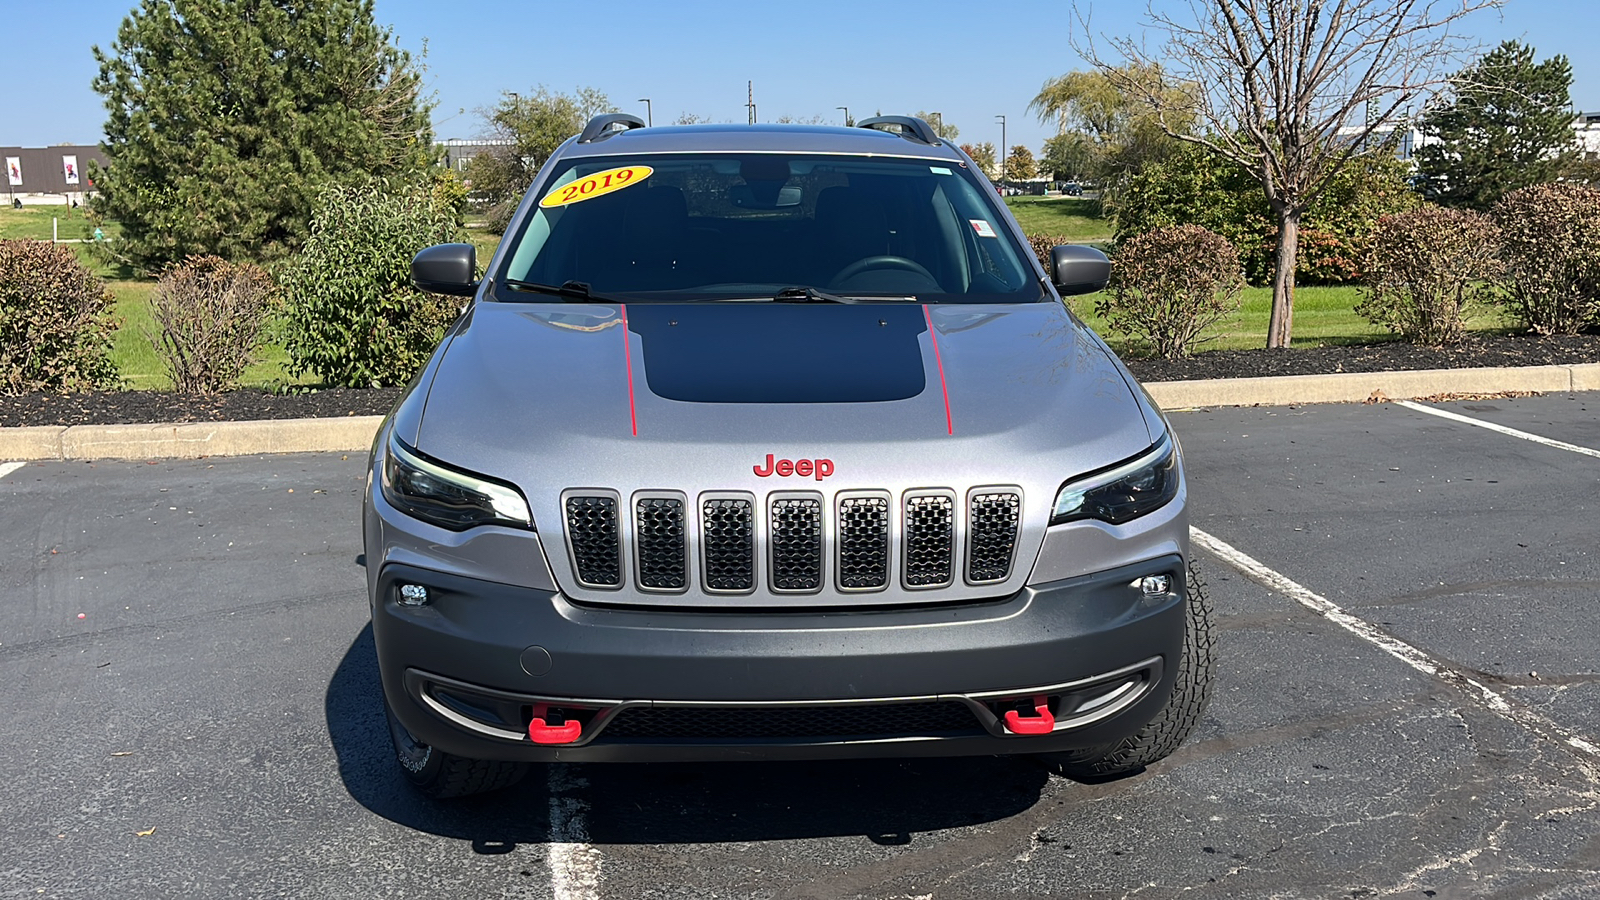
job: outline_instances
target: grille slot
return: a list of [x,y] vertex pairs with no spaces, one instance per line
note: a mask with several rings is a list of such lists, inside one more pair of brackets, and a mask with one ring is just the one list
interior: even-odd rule
[[903,534],[904,584],[909,589],[926,589],[948,586],[953,579],[954,521],[954,498],[949,492],[906,494],[904,501]]
[[622,586],[620,540],[617,518],[618,504],[616,496],[578,494],[565,497],[566,535],[577,580],[586,587],[615,588]]
[[701,496],[701,535],[703,558],[703,579],[708,592],[744,593],[754,590],[755,583],[753,499],[747,496]]
[[846,591],[860,591],[879,590],[887,587],[889,579],[889,518],[890,502],[887,495],[845,496],[838,499],[837,536],[837,578],[840,589]]
[[822,580],[822,504],[819,495],[773,495],[769,501],[769,538],[772,589],[783,594],[820,591]]
[[687,543],[683,500],[680,496],[662,495],[635,495],[635,551],[637,555],[639,585],[647,590],[681,591],[687,588]]
[[979,488],[969,493],[966,580],[974,585],[1005,581],[1010,576],[1020,519],[1021,499],[1020,492],[1013,489]]
[[624,710],[600,733],[600,739],[814,739],[877,738],[928,735],[984,734],[973,713],[961,703],[947,701],[873,705],[751,708],[743,707],[634,707]]

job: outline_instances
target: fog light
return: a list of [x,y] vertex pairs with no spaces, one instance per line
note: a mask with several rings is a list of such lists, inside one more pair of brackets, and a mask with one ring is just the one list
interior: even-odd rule
[[422,585],[412,584],[404,584],[399,587],[399,602],[401,606],[418,607],[428,604],[430,598],[428,589]]
[[1143,577],[1140,582],[1140,588],[1145,596],[1155,596],[1164,595],[1170,592],[1171,584],[1171,577],[1167,575],[1154,575]]

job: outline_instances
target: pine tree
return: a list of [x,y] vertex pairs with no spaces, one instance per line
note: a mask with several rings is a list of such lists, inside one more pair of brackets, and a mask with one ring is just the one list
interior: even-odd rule
[[137,269],[151,271],[192,254],[214,254],[232,260],[271,260],[296,249],[308,235],[314,198],[325,185],[375,178],[409,179],[426,171],[433,151],[427,106],[420,99],[420,76],[409,55],[393,46],[390,32],[374,23],[372,0],[142,0],[122,24],[109,53],[94,47],[99,72],[93,83],[108,108],[104,146],[110,169],[91,172],[98,191],[91,204],[94,213],[123,224],[117,254]]
[[1569,91],[1573,78],[1568,58],[1558,55],[1536,64],[1533,48],[1508,40],[1454,77],[1449,101],[1425,112],[1420,122],[1424,140],[1415,155],[1427,195],[1444,205],[1486,211],[1502,196],[1517,188],[1555,180],[1576,158]]

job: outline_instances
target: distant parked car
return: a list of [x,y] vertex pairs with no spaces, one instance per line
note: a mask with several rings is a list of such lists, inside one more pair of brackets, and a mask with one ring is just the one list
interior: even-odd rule
[[1082,196],[1083,192],[1083,187],[1079,184],[1075,182],[1067,182],[1062,187],[1062,193],[1067,196]]

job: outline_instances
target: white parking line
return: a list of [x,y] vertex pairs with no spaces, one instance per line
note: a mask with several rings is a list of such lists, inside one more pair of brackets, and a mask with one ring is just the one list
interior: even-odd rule
[[7,463],[0,463],[0,479],[19,469],[25,466],[25,462],[9,462]]
[[548,764],[549,815],[548,864],[551,872],[552,892],[555,900],[591,900],[598,897],[601,869],[601,852],[589,844],[584,814],[588,808],[587,802],[577,793],[588,786],[587,780],[574,773],[572,764]]
[[1452,412],[1405,400],[1396,400],[1394,404],[1416,411],[1475,426],[1540,444],[1589,456],[1600,458],[1600,451],[1593,449],[1560,441]]
[[1535,712],[1513,706],[1504,696],[1463,672],[1435,659],[1422,650],[1386,633],[1378,627],[1343,610],[1332,602],[1277,572],[1212,535],[1191,526],[1191,539],[1251,579],[1274,591],[1284,594],[1308,609],[1421,672],[1453,684],[1478,700],[1490,711],[1542,737],[1561,743],[1593,759],[1600,759],[1600,746],[1565,729]]

